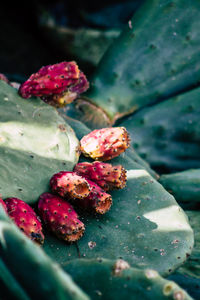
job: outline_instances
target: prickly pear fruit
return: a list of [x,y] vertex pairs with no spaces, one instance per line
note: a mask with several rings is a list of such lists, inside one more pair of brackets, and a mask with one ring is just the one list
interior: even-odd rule
[[125,127],[112,127],[110,128],[106,128],[98,129],[94,130],[87,135],[82,138],[80,142],[80,145],[82,153],[86,156],[88,156],[96,160],[106,161],[118,156],[122,153],[130,146],[130,142],[129,135]]
[[43,244],[44,240],[44,236],[42,232],[42,226],[41,222],[39,218],[34,211],[28,204],[21,200],[17,198],[8,198],[5,200],[6,208],[7,206],[7,211],[9,216],[24,233],[32,240],[40,244]]
[[54,174],[50,180],[50,185],[53,192],[58,194],[62,197],[66,197],[82,199],[89,195],[90,189],[90,187],[86,179],[81,176],[76,174],[75,172],[71,172],[61,171],[61,172]]
[[6,212],[7,212],[7,208],[5,203],[1,197],[0,199],[0,203],[3,207]]
[[87,180],[90,186],[91,191],[90,192],[88,196],[82,199],[74,199],[75,204],[82,207],[86,209],[93,210],[97,213],[101,214],[105,214],[110,208],[112,204],[112,199],[111,195],[107,193],[99,186],[90,180]]
[[29,98],[32,96],[36,96],[41,97],[41,99],[51,105],[58,107],[62,107],[76,99],[79,94],[87,90],[89,86],[89,84],[84,73],[80,71],[75,61],[68,62],[64,61],[64,62],[59,63],[42,67],[38,72],[31,75],[29,79],[22,84],[19,89],[19,94],[24,98]]
[[121,189],[125,187],[127,178],[126,173],[126,171],[122,165],[116,165],[114,166],[108,163],[101,162],[97,161],[90,163],[89,162],[85,162],[79,163],[75,165],[74,170],[77,174],[89,179],[97,184],[106,191],[114,189]]
[[49,193],[44,193],[39,197],[38,207],[41,217],[44,222],[51,231],[59,238],[69,242],[74,242],[81,238],[83,234],[85,229],[84,225],[78,218],[77,214],[71,205],[60,197]]

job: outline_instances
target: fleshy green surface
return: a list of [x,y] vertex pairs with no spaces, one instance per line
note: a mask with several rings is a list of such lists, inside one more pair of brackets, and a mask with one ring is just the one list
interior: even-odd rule
[[189,218],[190,223],[194,231],[195,242],[193,250],[191,255],[188,259],[186,263],[179,268],[178,268],[176,272],[169,277],[171,281],[172,280],[176,281],[181,286],[188,291],[188,293],[194,297],[194,299],[200,299],[200,229],[199,231],[200,225],[200,211],[186,211],[187,214]]
[[97,299],[101,298],[106,300],[110,300],[133,299],[131,300],[144,299],[160,300],[167,299],[177,299],[187,300],[192,299],[188,294],[172,281],[167,280],[163,278],[155,271],[150,269],[146,270],[140,270],[135,268],[131,268],[123,270],[117,274],[115,272],[116,266],[116,262],[114,261],[103,259],[90,259],[92,260],[84,259],[79,259],[70,262],[64,266],[64,270],[70,273],[75,282],[79,284],[85,292],[87,292],[91,297],[91,299]]
[[15,297],[19,299],[35,299],[62,300],[66,299],[79,300],[89,300],[88,296],[74,283],[70,276],[61,269],[58,264],[57,264],[50,259],[39,246],[35,244],[22,233],[20,231],[8,217],[1,206],[0,209],[0,258],[1,256],[0,265],[0,278],[4,280],[4,283],[13,295]]
[[185,208],[190,209],[200,208],[200,169],[191,169],[182,172],[174,173],[167,175],[162,175],[159,180],[161,184],[165,187],[166,190],[170,192],[181,205],[181,206]]
[[128,117],[124,121],[120,123],[120,126],[125,126],[131,135],[131,143],[138,154],[144,159],[148,161],[153,168],[155,167],[165,171],[179,171],[194,168],[200,168],[200,107],[199,103],[200,95],[200,88],[196,88],[189,92],[177,96],[163,102],[147,108],[142,109],[141,111]]
[[[200,37],[197,29],[200,25],[200,2],[197,0],[190,1],[186,0],[147,0],[138,10],[131,20],[127,24],[123,32],[114,42],[109,48],[101,60],[91,80],[91,87],[86,95],[92,103],[102,108],[111,121],[145,106],[170,97],[187,89],[192,87],[200,81],[200,57],[199,53]],[[88,110],[82,105],[86,115]],[[93,114],[95,115],[97,110],[94,107]],[[98,122],[101,124],[101,117]],[[87,117],[91,118],[90,113]]]
[[[186,216],[183,211],[177,204],[173,197],[139,165],[131,160],[126,154],[112,160],[113,164],[122,164],[127,170],[128,181],[125,189],[112,192],[113,204],[109,212],[102,216],[88,214],[79,210],[79,214],[86,227],[85,235],[75,244],[69,245],[62,242],[50,235],[47,236],[43,247],[48,254],[63,265],[70,259],[81,257],[90,258],[104,257],[110,259],[116,259],[121,257],[129,262],[134,267],[155,269],[162,274],[168,274],[186,260],[187,255],[191,252],[193,244],[193,233],[189,224]],[[93,241],[95,246],[91,250],[91,246]]]
[[29,203],[36,202],[40,194],[48,190],[49,180],[54,173],[66,169],[71,170],[79,157],[77,150],[79,143],[74,132],[58,113],[55,109],[36,98],[27,100],[23,99],[17,94],[17,90],[13,88],[4,82],[0,80],[0,167],[1,171],[0,178],[0,193],[3,198],[12,197],[17,197]]

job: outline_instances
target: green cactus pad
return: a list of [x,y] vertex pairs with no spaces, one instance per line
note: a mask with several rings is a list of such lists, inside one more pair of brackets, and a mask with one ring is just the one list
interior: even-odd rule
[[200,169],[191,169],[185,171],[161,176],[159,182],[164,186],[166,190],[170,192],[180,204],[180,205],[186,209],[192,209],[199,208],[200,206]]
[[[85,293],[74,283],[70,276],[66,273],[54,262],[47,256],[39,246],[35,244],[23,234],[9,218],[5,213],[5,212],[1,205],[0,210],[0,274],[1,279],[3,279],[11,293],[13,292],[15,297],[18,296],[18,298],[23,295],[22,299],[46,299],[61,300],[65,299],[80,300],[87,300],[89,299]],[[13,283],[15,283],[17,287],[14,291]],[[6,282],[5,273],[9,280]]]
[[76,283],[80,285],[83,290],[88,293],[91,299],[119,300],[124,299],[128,299],[132,300],[137,299],[151,300],[178,299],[192,299],[188,294],[175,283],[172,281],[167,280],[163,278],[155,271],[150,269],[142,270],[130,267],[126,262],[121,260],[115,261],[104,259],[76,259],[78,260],[73,260],[65,265],[64,268],[72,277]]
[[198,211],[186,211],[187,214],[194,232],[195,241],[194,248],[191,255],[188,259],[185,264],[180,267],[174,274],[169,277],[172,280],[174,280],[184,288],[196,299],[200,299],[200,229],[199,231],[200,225],[200,212]]
[[1,172],[0,177],[0,193],[3,198],[12,197],[16,197],[21,198],[28,203],[33,203],[37,201],[40,194],[46,191],[49,185],[49,180],[53,173],[66,169],[70,171],[78,160],[79,156],[78,150],[79,142],[70,126],[58,114],[55,109],[36,98],[27,100],[23,99],[17,94],[17,90],[13,88],[1,80],[0,83],[0,165]]
[[[200,81],[200,65],[199,54],[200,36],[197,30],[200,25],[200,2],[197,0],[192,1],[192,5],[188,5],[188,0],[176,0],[172,1],[164,0],[147,0],[138,10],[119,37],[112,44],[101,60],[91,80],[91,87],[87,94],[87,98],[83,98],[76,102],[78,109],[84,111],[83,117],[88,117],[91,122],[96,127],[98,123],[100,127],[106,122],[111,125],[119,118],[145,106],[170,97],[192,87]],[[94,118],[92,119],[91,114],[92,110]],[[100,108],[101,113],[97,114]]]
[[97,215],[87,214],[80,210],[79,214],[86,227],[85,235],[75,244],[69,245],[49,235],[45,240],[44,248],[47,253],[60,263],[63,264],[68,260],[79,257],[91,258],[104,257],[110,259],[116,259],[121,258],[128,261],[134,267],[155,269],[162,274],[169,274],[186,260],[187,255],[190,254],[193,244],[193,233],[186,216],[183,211],[177,204],[173,197],[155,180],[151,177],[147,171],[124,154],[112,160],[113,164],[122,164],[127,170],[127,184],[126,188],[112,192],[113,202],[110,211],[103,215]]
[[120,123],[120,126],[126,127],[131,136],[131,144],[139,155],[150,163],[151,167],[164,171],[179,171],[194,168],[200,168],[200,107],[199,103],[200,95],[200,87],[191,91],[172,98],[156,105],[144,109],[139,112],[128,117],[127,119]]

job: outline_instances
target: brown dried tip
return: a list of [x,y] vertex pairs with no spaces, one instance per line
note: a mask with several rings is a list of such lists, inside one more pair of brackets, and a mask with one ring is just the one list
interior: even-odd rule
[[88,196],[90,191],[90,187],[86,179],[78,175],[74,172],[70,172],[62,171],[52,176],[51,180],[50,178],[50,184],[52,191],[58,194],[62,197],[66,197],[82,199]]
[[130,139],[129,135],[127,131],[124,127],[110,127],[112,128],[107,128],[97,129],[91,132],[87,135],[82,138],[80,142],[80,148],[82,152],[85,156],[88,156],[96,160],[105,161],[106,161],[118,156],[126,150],[130,145]]
[[88,181],[91,190],[88,196],[85,198],[76,201],[77,205],[78,205],[86,209],[91,209],[100,214],[105,214],[110,208],[112,204],[112,199],[111,195],[107,193],[96,184],[93,182],[89,180]]

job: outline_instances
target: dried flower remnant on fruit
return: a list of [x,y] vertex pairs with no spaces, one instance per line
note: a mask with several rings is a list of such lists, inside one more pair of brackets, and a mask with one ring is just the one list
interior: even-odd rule
[[103,189],[93,182],[89,180],[87,180],[90,186],[90,192],[88,196],[82,199],[75,199],[75,203],[79,206],[83,207],[83,208],[88,210],[92,210],[99,214],[105,214],[110,208],[112,204],[112,198],[110,194],[106,193]]
[[117,165],[113,166],[112,164],[96,161],[91,163],[87,162],[79,163],[74,167],[74,172],[88,179],[89,179],[97,184],[106,191],[107,191],[115,189],[121,189],[125,187],[126,185],[127,178],[126,173],[126,171],[122,165]]
[[85,231],[85,227],[83,223],[78,219],[78,216],[73,207],[66,201],[60,197],[49,193],[44,193],[40,196],[38,204],[38,208],[41,218],[44,222],[49,230],[53,232],[58,238],[64,240],[68,242],[74,242],[80,239]]
[[61,171],[61,172],[54,174],[50,180],[50,185],[53,192],[56,193],[62,197],[66,197],[82,199],[88,196],[90,191],[90,187],[86,179],[79,175],[78,175],[74,172]]
[[9,216],[21,230],[22,231],[32,240],[40,244],[43,244],[44,240],[44,236],[42,232],[42,226],[41,222],[39,218],[31,207],[26,203],[20,199],[16,198],[8,198],[5,200],[6,208],[7,206],[7,211]]
[[110,127],[112,128],[107,128],[97,129],[91,132],[87,135],[82,138],[80,142],[80,148],[83,154],[88,157],[88,156],[96,160],[105,161],[106,161],[118,156],[126,150],[130,145],[130,140],[129,135],[127,131],[124,127]]
[[64,62],[59,63],[42,67],[38,72],[31,75],[29,79],[22,84],[19,89],[19,94],[24,98],[29,98],[32,96],[36,96],[41,98],[45,102],[53,106],[59,107],[63,107],[71,102],[77,98],[80,94],[84,92],[89,88],[89,84],[84,73],[79,70],[78,66],[75,61],[68,62],[64,61]]

